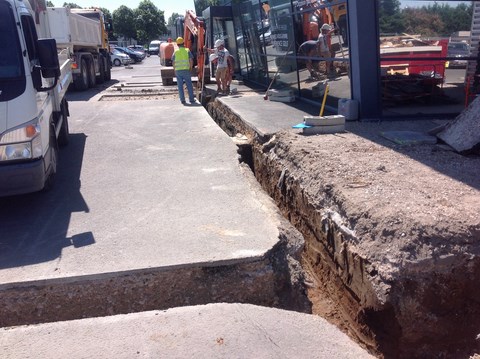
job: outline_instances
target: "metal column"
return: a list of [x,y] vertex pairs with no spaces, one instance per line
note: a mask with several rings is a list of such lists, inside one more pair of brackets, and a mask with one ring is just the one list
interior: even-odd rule
[[360,120],[378,119],[382,116],[379,46],[378,15],[378,7],[377,0],[348,0],[348,15],[350,42],[349,40],[350,58],[351,84],[352,88],[352,99],[359,101],[359,116]]

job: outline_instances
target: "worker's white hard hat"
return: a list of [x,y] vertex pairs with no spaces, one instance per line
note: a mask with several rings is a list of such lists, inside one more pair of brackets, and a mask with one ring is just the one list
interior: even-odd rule
[[325,24],[322,25],[321,30],[331,31],[329,30],[331,30],[331,26],[330,25],[325,23]]
[[217,48],[224,45],[224,41],[220,39],[219,39],[215,41],[215,48]]
[[219,57],[215,54],[211,54],[209,57],[209,61],[212,62],[218,58]]

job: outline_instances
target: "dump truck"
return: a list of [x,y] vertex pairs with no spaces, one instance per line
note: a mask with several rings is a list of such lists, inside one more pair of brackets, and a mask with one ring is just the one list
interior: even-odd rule
[[49,7],[47,10],[47,16],[50,27],[50,37],[54,38],[59,48],[68,48],[71,54],[72,64],[73,84],[76,90],[82,91],[111,79],[111,63],[109,51],[108,35],[104,20],[104,16],[101,10],[95,8],[91,9],[73,9],[62,7]]
[[58,163],[58,147],[68,143],[69,135],[67,118],[69,114],[68,105],[65,94],[72,80],[71,55],[68,48],[57,48],[56,40],[51,37],[51,29],[45,0],[30,0],[30,3],[19,0],[0,0],[0,184],[0,196],[7,196],[39,191],[43,189],[49,189],[53,185]]

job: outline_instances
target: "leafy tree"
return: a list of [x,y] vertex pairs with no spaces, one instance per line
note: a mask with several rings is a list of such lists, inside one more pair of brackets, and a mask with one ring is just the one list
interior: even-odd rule
[[47,3],[47,7],[55,7],[55,5],[53,4],[54,3],[48,0]]
[[194,0],[194,5],[196,14],[199,16],[201,16],[203,11],[204,10],[211,6],[215,6],[219,5],[220,1],[218,0]]
[[142,43],[146,43],[153,39],[158,38],[162,34],[166,34],[167,30],[165,22],[164,11],[160,11],[150,0],[143,0],[139,5],[137,9],[134,10],[134,20],[136,31],[136,38]]
[[400,8],[401,2],[398,0],[380,0],[379,3],[380,16],[393,16],[399,13],[400,12]]
[[126,38],[136,38],[135,19],[134,11],[123,4],[122,6],[115,10],[112,15],[113,19],[113,27],[115,36],[122,36]]
[[167,24],[168,26],[172,26],[175,25],[175,20],[182,15],[179,14],[174,12],[169,18]]
[[405,32],[409,34],[420,34],[424,36],[438,36],[438,34],[442,33],[444,28],[444,24],[439,14],[432,13],[419,8],[409,8],[405,9],[403,13],[405,22],[404,23],[405,28]]
[[400,10],[400,6],[401,4],[399,0],[380,0],[379,5],[379,23],[380,33],[396,33],[403,32],[404,28],[404,23],[402,14]]
[[82,7],[74,3],[70,3],[64,2],[65,3],[61,6],[64,7],[68,7],[73,9],[77,8],[78,9],[82,9]]
[[468,5],[463,3],[453,7],[447,4],[441,4],[435,3],[432,5],[422,7],[422,10],[430,14],[436,15],[440,17],[443,23],[442,29],[438,29],[438,35],[448,36],[452,33],[458,31],[466,31],[470,30],[471,20],[473,10],[472,5]]

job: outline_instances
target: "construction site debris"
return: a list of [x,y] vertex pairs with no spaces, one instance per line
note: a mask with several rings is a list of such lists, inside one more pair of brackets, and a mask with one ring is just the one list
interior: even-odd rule
[[437,137],[444,141],[458,152],[463,153],[480,152],[480,98],[477,97],[454,121],[446,125],[444,130],[438,133]]

